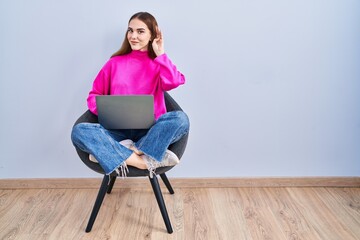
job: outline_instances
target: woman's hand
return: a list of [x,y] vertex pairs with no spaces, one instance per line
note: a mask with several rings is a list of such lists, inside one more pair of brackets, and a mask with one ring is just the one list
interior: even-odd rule
[[157,33],[156,37],[152,42],[152,47],[157,57],[158,56],[159,56],[165,53],[164,48],[164,44],[163,37],[161,32],[157,27]]

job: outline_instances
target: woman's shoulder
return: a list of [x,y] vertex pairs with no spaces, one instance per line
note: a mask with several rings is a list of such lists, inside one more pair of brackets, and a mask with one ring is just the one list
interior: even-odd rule
[[109,59],[108,58],[108,62],[111,62],[109,63],[113,62],[117,62],[122,61],[127,58],[127,55],[117,55],[119,56],[114,56]]
[[107,68],[112,67],[112,66],[121,64],[121,63],[126,61],[126,59],[125,55],[120,55],[118,56],[114,56],[108,59],[104,65],[104,68]]

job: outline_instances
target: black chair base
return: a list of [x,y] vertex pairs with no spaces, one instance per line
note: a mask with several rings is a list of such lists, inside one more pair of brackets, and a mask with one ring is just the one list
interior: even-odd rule
[[[92,211],[85,231],[90,232],[92,228],[106,193],[110,194],[111,192],[117,177],[115,176],[104,175],[95,203]],[[168,233],[171,234],[173,231],[169,217],[167,211],[163,197],[157,177],[155,174],[154,177],[149,179],[156,198]],[[165,173],[161,173],[160,176],[168,190],[170,194],[174,194],[174,191]]]

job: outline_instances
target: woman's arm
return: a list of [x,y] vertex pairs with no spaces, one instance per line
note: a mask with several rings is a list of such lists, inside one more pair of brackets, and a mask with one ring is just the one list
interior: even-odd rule
[[109,77],[104,70],[105,69],[101,69],[94,81],[93,86],[89,94],[87,99],[87,103],[89,110],[93,113],[97,115],[96,98],[97,95],[108,95],[110,92],[110,81]]
[[185,77],[182,73],[178,71],[176,67],[171,61],[165,53],[164,44],[164,40],[163,35],[160,29],[156,29],[156,36],[152,43],[152,46],[155,53],[157,57],[155,58],[155,62],[159,63],[160,65],[160,75],[161,87],[163,91],[168,91],[179,86],[180,85],[185,83]]
[[159,63],[160,67],[159,78],[160,76],[161,86],[163,91],[168,91],[177,87],[185,83],[185,76],[179,71],[178,71],[176,67],[171,61],[166,54],[163,54],[155,58],[155,62]]
[[180,85],[185,83],[185,78],[183,74],[177,70],[176,66],[174,65],[165,53],[164,46],[164,42],[162,33],[159,28],[158,30],[157,28],[157,35],[155,39],[153,40],[152,45],[154,51],[157,56],[154,61],[160,64],[160,76],[162,89],[163,91],[167,91],[177,87]]

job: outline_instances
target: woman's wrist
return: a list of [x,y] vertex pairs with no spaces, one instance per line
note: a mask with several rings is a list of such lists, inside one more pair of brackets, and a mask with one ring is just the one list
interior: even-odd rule
[[161,55],[165,54],[165,51],[157,51],[159,52],[155,52],[155,53],[157,57]]

